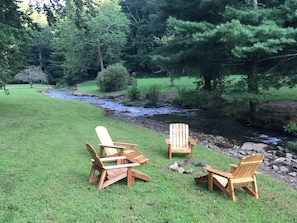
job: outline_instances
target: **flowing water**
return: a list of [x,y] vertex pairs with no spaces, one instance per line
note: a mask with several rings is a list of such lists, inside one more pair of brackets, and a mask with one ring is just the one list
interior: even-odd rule
[[60,91],[54,89],[47,92],[46,95],[56,98],[67,100],[77,100],[87,102],[95,105],[101,108],[108,109],[126,116],[135,117],[143,116],[149,119],[153,119],[157,121],[165,123],[180,122],[188,123],[192,129],[208,134],[220,135],[231,140],[234,140],[238,142],[243,142],[248,141],[265,143],[271,145],[282,145],[291,140],[280,133],[247,126],[230,118],[224,114],[219,114],[208,111],[197,109],[184,109],[176,108],[170,105],[166,105],[156,108],[147,108],[130,106],[126,106],[116,101],[89,96],[73,96],[70,91],[66,90]]

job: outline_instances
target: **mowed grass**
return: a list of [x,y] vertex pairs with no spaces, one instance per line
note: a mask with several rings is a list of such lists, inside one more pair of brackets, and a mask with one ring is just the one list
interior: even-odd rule
[[[138,89],[143,93],[148,92],[149,86],[159,85],[161,93],[171,93],[178,94],[178,89],[185,89],[189,90],[197,88],[195,84],[196,79],[192,77],[182,77],[174,80],[174,84],[172,87],[170,82],[170,78],[166,77],[160,78],[136,78],[137,84]],[[268,102],[293,101],[297,101],[297,86],[291,88],[289,87],[282,87],[278,89],[274,88],[267,90],[260,89],[260,93],[265,94],[265,101]],[[117,92],[105,93],[100,91],[96,81],[92,80],[93,81],[88,81],[84,82],[79,85],[78,92],[85,93],[89,93],[97,95],[124,94],[128,92],[125,90]],[[240,75],[230,75],[227,80],[230,80],[232,84],[241,80],[242,76]]]
[[[164,139],[168,136],[142,127],[117,121],[106,117],[101,109],[87,103],[76,101],[67,101],[48,97],[36,92],[47,87],[43,85],[34,85],[33,90],[27,85],[10,85],[10,95],[0,94],[0,127],[1,131],[0,144],[0,222],[11,223],[77,222],[81,223],[106,222],[206,222],[216,223],[243,222],[297,222],[297,192],[290,187],[264,174],[258,175],[259,199],[255,199],[246,194],[242,189],[235,189],[238,201],[234,203],[216,188],[214,192],[208,192],[206,183],[197,186],[194,181],[195,174],[181,174],[169,171],[168,166],[173,162],[188,159],[187,155],[174,155],[172,162],[167,157],[167,146]],[[97,125],[103,125],[107,128],[113,140],[117,141],[132,142],[139,145],[135,148],[150,159],[149,164],[135,168],[151,176],[151,182],[146,183],[138,179],[131,187],[127,187],[125,179],[102,190],[98,190],[95,183],[88,184],[87,179],[91,165],[90,158],[84,143],[89,142],[97,148],[98,140],[94,130]],[[206,163],[217,169],[229,171],[228,163],[238,163],[231,158],[199,146],[195,146],[193,161]]]
[[[137,83],[137,87],[142,93],[147,92],[148,92],[149,87],[154,86],[156,85],[160,87],[160,91],[163,93],[178,93],[178,89],[193,89],[197,86],[194,83],[196,79],[195,78],[183,77],[174,80],[174,84],[175,85],[171,86],[170,78],[166,77],[161,77],[163,78],[136,78]],[[128,91],[124,90],[119,92],[105,93],[100,91],[98,85],[97,86],[96,81],[93,80],[91,81],[87,81],[80,84],[79,87],[78,92],[86,93],[90,93],[98,95],[122,94],[126,93]]]

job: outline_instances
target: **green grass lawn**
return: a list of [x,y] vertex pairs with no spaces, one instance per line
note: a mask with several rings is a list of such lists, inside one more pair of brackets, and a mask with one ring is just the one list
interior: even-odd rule
[[[178,93],[178,88],[182,89],[180,88],[192,89],[196,87],[194,83],[193,83],[196,79],[194,78],[184,77],[174,80],[174,84],[172,87],[170,83],[170,78],[164,77],[162,78],[137,78],[137,85],[138,89],[142,92],[147,92],[149,87],[152,86],[156,85],[160,86],[161,92],[164,93]],[[99,91],[98,85],[96,85],[96,81],[88,81],[81,83],[79,86],[78,92],[86,93],[90,93],[98,95],[120,94],[126,93],[126,90],[122,91],[109,93],[104,93]]]
[[[0,144],[0,222],[13,223],[75,222],[80,223],[88,222],[92,223],[96,220],[100,222],[200,222],[222,223],[237,222],[268,222],[297,222],[297,192],[290,187],[273,179],[265,174],[258,175],[259,196],[258,200],[248,196],[242,189],[235,189],[238,201],[234,203],[216,188],[214,192],[208,192],[206,183],[197,186],[194,181],[195,174],[181,174],[169,171],[168,166],[174,161],[182,161],[189,158],[185,155],[174,155],[172,162],[167,157],[167,146],[164,139],[168,136],[142,127],[120,122],[106,117],[101,109],[87,103],[76,101],[66,101],[45,96],[36,91],[48,87],[44,85],[34,85],[33,89],[26,85],[9,85],[10,95],[0,94],[0,127],[1,131]],[[95,183],[88,184],[87,179],[91,165],[90,156],[85,147],[85,143],[89,142],[98,148],[98,140],[94,130],[97,125],[103,125],[107,128],[113,140],[118,141],[131,142],[138,144],[136,149],[150,159],[149,164],[134,168],[148,174],[151,178],[151,182],[147,183],[137,180],[130,188],[125,185],[125,180],[116,183],[102,190],[98,190]],[[228,163],[238,163],[231,158],[195,145],[193,159],[194,163],[203,162],[221,170],[229,170]]]
[[[147,92],[150,85],[151,86],[156,85],[160,86],[161,93],[173,93],[177,94],[179,89],[195,89],[196,85],[194,83],[196,79],[194,78],[184,77],[174,80],[174,86],[170,86],[170,78],[166,77],[161,78],[137,78],[137,85],[138,89],[142,92]],[[297,101],[297,87],[290,88],[288,87],[283,87],[278,89],[274,88],[267,90],[261,90],[261,93],[265,94],[265,101],[268,102],[291,101]],[[95,81],[87,81],[80,84],[79,87],[78,92],[95,94],[98,95],[124,94],[127,91],[123,91],[107,93],[100,92],[98,87]],[[241,79],[241,75],[233,75],[227,78],[231,81],[231,83],[239,81]]]

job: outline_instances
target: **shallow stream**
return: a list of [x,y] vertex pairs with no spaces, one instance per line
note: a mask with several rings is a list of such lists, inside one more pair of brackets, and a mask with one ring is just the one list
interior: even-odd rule
[[51,97],[67,100],[75,100],[87,102],[95,105],[98,107],[111,110],[116,113],[120,113],[122,115],[133,117],[144,117],[168,124],[174,122],[181,122],[188,123],[191,129],[208,134],[220,135],[230,140],[234,140],[238,142],[252,141],[253,142],[262,142],[271,145],[282,145],[291,140],[280,133],[247,126],[230,118],[227,115],[223,114],[212,113],[208,111],[197,109],[184,109],[176,108],[170,105],[166,105],[156,108],[147,108],[130,106],[126,106],[113,100],[99,98],[92,96],[75,96],[70,93],[72,92],[67,90],[59,91],[54,89],[44,93]]

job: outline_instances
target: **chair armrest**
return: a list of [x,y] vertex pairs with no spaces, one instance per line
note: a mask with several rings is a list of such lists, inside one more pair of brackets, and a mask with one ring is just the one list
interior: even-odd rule
[[124,149],[127,147],[123,146],[116,146],[115,144],[115,146],[100,144],[98,144],[100,147],[105,148],[105,147],[119,149]]
[[234,164],[229,164],[229,165],[231,168],[230,172],[233,173],[236,169],[238,165]]
[[166,142],[169,146],[171,143],[170,139],[165,139]]
[[119,154],[122,155],[123,155],[124,151],[124,149],[127,147],[119,146],[110,146],[101,144],[97,144],[100,146],[99,154],[98,152],[99,157],[102,157],[103,151],[105,148],[111,148],[118,149],[120,150]]
[[131,163],[127,164],[114,165],[108,166],[104,166],[104,169],[108,170],[115,169],[127,168],[131,167],[140,166],[140,164],[138,163]]
[[129,145],[130,150],[134,150],[134,147],[138,145],[136,144],[131,143],[119,142],[115,142],[113,143],[117,146],[128,147]]
[[232,176],[232,174],[227,172],[222,172],[212,168],[208,167],[203,167],[203,169],[209,171],[207,172],[213,173],[220,176],[227,178],[231,178]]
[[103,162],[107,162],[121,160],[126,159],[126,157],[124,156],[117,156],[113,157],[109,157],[101,158],[99,159]]
[[192,145],[196,145],[196,143],[194,139],[190,138],[188,138],[188,142]]

